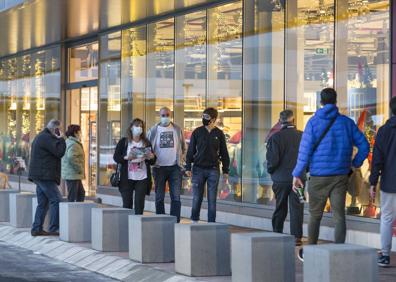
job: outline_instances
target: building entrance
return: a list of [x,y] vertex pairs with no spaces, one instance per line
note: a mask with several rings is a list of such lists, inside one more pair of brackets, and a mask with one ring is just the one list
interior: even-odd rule
[[67,96],[68,112],[67,124],[78,124],[81,126],[82,136],[82,142],[85,154],[85,169],[86,177],[83,181],[84,187],[87,195],[94,196],[96,192],[97,159],[97,113],[98,109],[97,90],[97,86],[91,87],[84,87],[73,89],[71,89]]

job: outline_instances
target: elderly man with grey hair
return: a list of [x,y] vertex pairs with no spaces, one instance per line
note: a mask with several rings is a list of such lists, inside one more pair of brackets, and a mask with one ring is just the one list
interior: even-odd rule
[[283,233],[284,223],[288,213],[288,202],[290,206],[290,228],[291,234],[295,236],[296,241],[296,245],[301,245],[301,240],[303,233],[303,205],[299,200],[297,194],[293,192],[293,180],[292,171],[297,161],[299,147],[302,136],[302,132],[297,130],[294,123],[294,116],[292,110],[285,110],[280,113],[280,117],[279,121],[281,125],[281,130],[270,137],[267,144],[267,169],[272,178],[273,184],[272,188],[275,195],[276,203],[276,207],[272,218],[273,232]]
[[[58,188],[61,176],[61,159],[65,153],[66,147],[65,141],[60,131],[61,121],[53,119],[47,125],[33,140],[31,148],[31,154],[29,174],[29,180],[36,184],[36,189],[38,205],[36,210],[35,217],[31,232],[31,236],[46,236],[50,235],[59,236],[59,203],[62,197]],[[50,226],[48,232],[43,230],[43,225],[46,214],[49,209],[50,215]]]
[[160,108],[160,122],[152,127],[148,133],[148,138],[153,147],[153,151],[157,158],[153,171],[155,185],[156,205],[156,214],[165,214],[164,202],[166,182],[169,184],[171,204],[170,214],[176,217],[178,223],[180,220],[181,205],[180,198],[182,183],[182,178],[184,167],[186,147],[183,131],[180,127],[171,121],[171,110],[166,107]]

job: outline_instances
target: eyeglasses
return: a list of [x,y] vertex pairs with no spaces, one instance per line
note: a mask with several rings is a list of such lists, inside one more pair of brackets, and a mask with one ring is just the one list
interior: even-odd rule
[[206,120],[211,120],[212,119],[210,115],[208,114],[204,114],[203,113],[202,118]]
[[161,114],[161,117],[170,117],[170,114]]

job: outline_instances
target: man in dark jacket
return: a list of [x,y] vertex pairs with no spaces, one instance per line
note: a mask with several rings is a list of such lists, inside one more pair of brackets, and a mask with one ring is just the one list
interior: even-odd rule
[[393,223],[396,219],[396,187],[395,183],[396,173],[396,166],[395,162],[396,158],[396,97],[393,97],[390,102],[390,106],[393,116],[378,131],[375,142],[373,156],[370,179],[369,179],[371,186],[370,193],[372,201],[375,199],[376,189],[379,177],[381,176],[380,191],[381,189],[381,222],[380,227],[382,251],[378,259],[378,265],[384,267],[390,266],[390,252],[392,247]]
[[[344,243],[346,235],[345,208],[345,204],[348,182],[348,176],[352,167],[359,168],[367,157],[369,150],[369,145],[365,137],[353,120],[346,116],[340,114],[336,105],[337,101],[337,94],[335,90],[331,88],[326,88],[321,91],[321,102],[322,106],[308,122],[304,131],[300,145],[298,158],[296,167],[293,171],[294,180],[293,185],[297,187],[303,185],[302,177],[306,169],[309,168],[310,174],[310,179],[308,185],[310,219],[308,226],[308,238],[309,244],[317,244],[322,216],[327,200],[330,199],[331,206],[335,223],[335,243]],[[352,154],[354,145],[358,148],[358,152],[352,160]],[[299,258],[303,260],[302,248],[299,252]]]
[[[36,184],[36,189],[38,205],[36,210],[35,217],[31,232],[31,236],[59,235],[59,203],[62,197],[58,188],[61,176],[61,159],[65,153],[66,147],[65,141],[60,132],[61,123],[57,120],[51,120],[45,129],[36,136],[32,143],[29,176],[29,180]],[[50,213],[50,221],[49,234],[43,230],[43,224],[48,208]]]
[[[191,167],[192,169],[192,180],[193,198],[191,219],[194,223],[199,221],[200,217],[200,211],[204,193],[205,185],[207,186],[208,210],[208,222],[215,222],[216,216],[216,200],[220,174],[219,167],[220,161],[222,164],[223,178],[224,182],[228,180],[228,176],[230,161],[224,133],[220,129],[216,127],[216,122],[218,115],[218,111],[213,108],[208,108],[203,112],[202,119],[203,126],[196,128],[193,132],[190,141],[186,158],[186,171],[187,175],[191,176]],[[191,166],[193,163],[193,169]]]
[[281,130],[271,136],[267,144],[267,151],[266,156],[268,173],[271,174],[273,184],[272,188],[275,195],[276,203],[276,207],[272,219],[273,232],[283,233],[284,222],[287,216],[288,210],[288,200],[290,205],[290,233],[295,236],[296,241],[296,245],[301,245],[301,241],[303,234],[303,216],[304,204],[300,203],[298,195],[293,192],[293,178],[292,173],[297,161],[298,151],[302,135],[302,132],[297,130],[294,124],[294,118],[292,110],[285,110],[280,113],[280,118]]

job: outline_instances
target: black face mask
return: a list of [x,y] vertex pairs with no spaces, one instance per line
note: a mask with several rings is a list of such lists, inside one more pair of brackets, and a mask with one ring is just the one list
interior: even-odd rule
[[209,120],[202,118],[202,122],[204,126],[208,126],[210,124],[210,120]]

